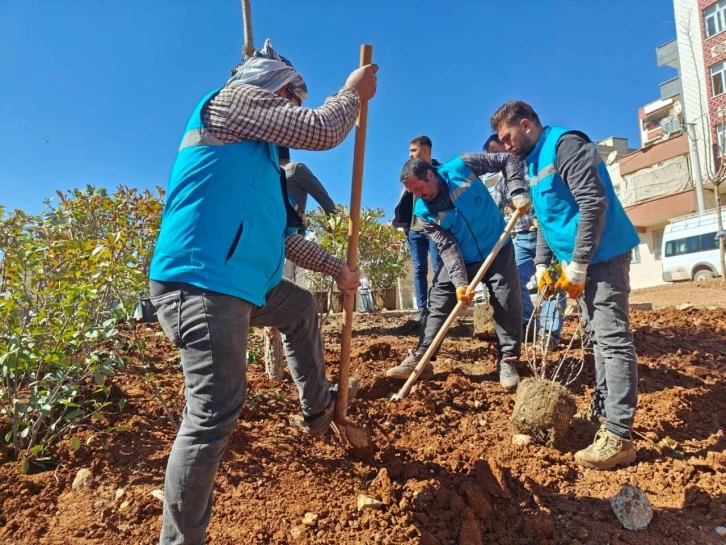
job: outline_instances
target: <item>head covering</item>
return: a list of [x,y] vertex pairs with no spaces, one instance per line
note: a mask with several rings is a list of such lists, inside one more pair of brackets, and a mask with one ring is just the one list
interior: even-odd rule
[[302,77],[294,68],[291,62],[273,49],[268,38],[261,50],[256,50],[253,56],[246,59],[232,70],[232,75],[225,86],[244,84],[254,85],[275,93],[284,86],[289,93],[297,97],[301,103],[307,98],[307,87]]

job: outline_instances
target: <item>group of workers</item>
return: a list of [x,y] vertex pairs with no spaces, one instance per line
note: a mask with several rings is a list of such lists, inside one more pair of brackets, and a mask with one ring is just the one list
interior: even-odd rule
[[[353,70],[342,87],[318,108],[302,107],[307,95],[306,83],[293,65],[267,42],[235,68],[225,84],[203,96],[189,118],[171,174],[161,226],[150,270],[150,293],[163,331],[179,349],[186,388],[186,406],[166,467],[161,544],[203,545],[212,509],[214,476],[246,399],[246,339],[251,325],[277,327],[283,335],[289,371],[299,391],[302,414],[292,422],[302,432],[319,436],[330,428],[337,396],[326,377],[323,345],[312,294],[282,275],[286,258],[301,267],[333,276],[341,293],[356,293],[361,275],[300,234],[305,190],[296,193],[286,176],[310,179],[309,169],[291,166],[285,149],[328,150],[340,144],[354,126],[361,104],[376,93],[378,66],[370,65]],[[422,323],[419,344],[400,365],[388,370],[387,377],[406,380],[458,299],[470,305],[473,294],[466,288],[504,229],[503,206],[521,212],[513,244],[507,240],[482,281],[489,292],[499,349],[498,366],[501,386],[516,389],[524,322],[532,312],[525,286],[533,266],[541,287],[578,300],[594,339],[596,376],[595,395],[586,416],[601,425],[592,444],[574,455],[582,466],[603,469],[634,462],[636,454],[630,434],[637,400],[636,360],[628,320],[630,252],[639,239],[614,193],[610,179],[594,144],[583,133],[554,126],[543,126],[534,110],[524,102],[514,101],[502,105],[491,118],[493,132],[482,153],[466,153],[441,164],[431,159],[431,141],[424,136],[411,142],[410,155],[399,176],[405,190],[397,211],[396,224],[405,228],[414,261],[432,253],[435,276],[431,289],[416,289]],[[478,176],[502,171],[497,202]],[[546,273],[553,256],[563,265],[556,285]]]

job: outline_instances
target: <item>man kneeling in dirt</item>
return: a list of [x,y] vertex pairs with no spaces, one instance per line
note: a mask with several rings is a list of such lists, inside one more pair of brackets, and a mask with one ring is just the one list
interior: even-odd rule
[[362,101],[374,96],[376,85],[375,66],[361,67],[350,74],[344,87],[315,110],[300,107],[308,92],[300,74],[266,42],[264,47],[237,67],[223,88],[212,91],[199,102],[187,126],[171,175],[160,232],[150,270],[152,300],[164,331],[180,350],[186,389],[186,402],[182,422],[169,457],[164,484],[165,500],[160,544],[167,545],[203,545],[211,513],[213,484],[217,467],[246,399],[246,351],[249,326],[276,326],[285,336],[289,368],[300,395],[303,416],[296,421],[299,428],[316,435],[328,430],[334,411],[335,397],[326,380],[323,349],[313,297],[307,290],[281,278],[285,252],[301,264],[335,276],[342,292],[355,292],[359,274],[338,261],[322,256],[299,235],[288,236],[288,217],[297,217],[289,204],[278,161],[277,145],[316,150],[333,148],[345,138],[355,123]]
[[[467,293],[467,286],[495,245],[505,226],[503,218],[489,192],[478,176],[505,170],[508,189],[514,206],[525,212],[529,207],[530,202],[520,161],[510,154],[471,153],[463,155],[440,165],[434,166],[419,158],[414,158],[405,163],[400,178],[406,188],[418,198],[413,212],[421,221],[423,231],[436,245],[444,265],[436,273],[429,295],[429,314],[425,316],[417,348],[399,365],[387,370],[386,377],[406,380],[435,337],[458,300],[470,305],[475,293]],[[519,280],[511,240],[507,240],[482,280],[490,292],[494,315],[494,324],[499,346],[498,363],[500,383],[504,388],[515,389],[519,381],[517,366],[521,348],[523,314]],[[420,377],[431,378],[433,371],[429,363]]]
[[491,118],[492,127],[507,150],[526,160],[533,206],[540,225],[535,261],[539,281],[544,275],[552,250],[562,264],[561,278],[550,289],[562,288],[572,299],[578,299],[582,313],[593,336],[596,374],[596,394],[586,416],[595,422],[603,422],[591,446],[576,453],[574,458],[583,466],[599,469],[608,469],[621,464],[631,464],[637,457],[631,437],[633,419],[637,403],[637,366],[628,313],[630,252],[640,240],[616,195],[607,170],[594,143],[584,133],[554,126],[543,126],[531,106],[521,101],[511,101],[500,107]]

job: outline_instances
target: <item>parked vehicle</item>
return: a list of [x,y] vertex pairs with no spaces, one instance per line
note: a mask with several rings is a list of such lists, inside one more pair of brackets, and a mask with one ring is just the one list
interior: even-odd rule
[[[720,266],[718,229],[715,210],[711,210],[701,213],[693,214],[672,219],[665,227],[662,243],[662,274],[663,280],[668,282],[684,280],[690,280],[701,281],[713,278],[721,274]],[[722,214],[726,218],[726,208],[722,208]]]

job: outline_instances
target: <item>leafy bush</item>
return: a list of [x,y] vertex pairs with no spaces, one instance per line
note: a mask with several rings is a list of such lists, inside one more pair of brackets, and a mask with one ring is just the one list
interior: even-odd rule
[[[379,221],[385,217],[381,208],[373,209],[363,207],[361,211],[358,262],[363,273],[368,279],[372,287],[383,288],[394,286],[398,278],[404,275],[406,261],[405,238],[402,232]],[[348,235],[349,213],[347,207],[338,204],[337,212],[329,216],[319,208],[310,213],[308,219],[308,231],[313,239],[335,256],[344,259],[346,258]],[[308,278],[311,291],[325,291],[332,280],[318,273],[309,273]]]
[[[30,462],[41,463],[48,460],[50,446],[69,432],[75,449],[81,442],[75,433],[81,425],[92,428],[105,422],[101,411],[109,407],[110,379],[123,364],[122,347],[116,327],[117,319],[130,319],[140,293],[146,290],[148,270],[163,206],[160,188],[159,196],[120,186],[115,193],[89,186],[84,189],[58,193],[60,200],[56,206],[46,201],[46,210],[40,215],[30,215],[18,210],[10,213],[0,210],[0,428],[27,472]],[[116,402],[120,410],[125,400]]]

